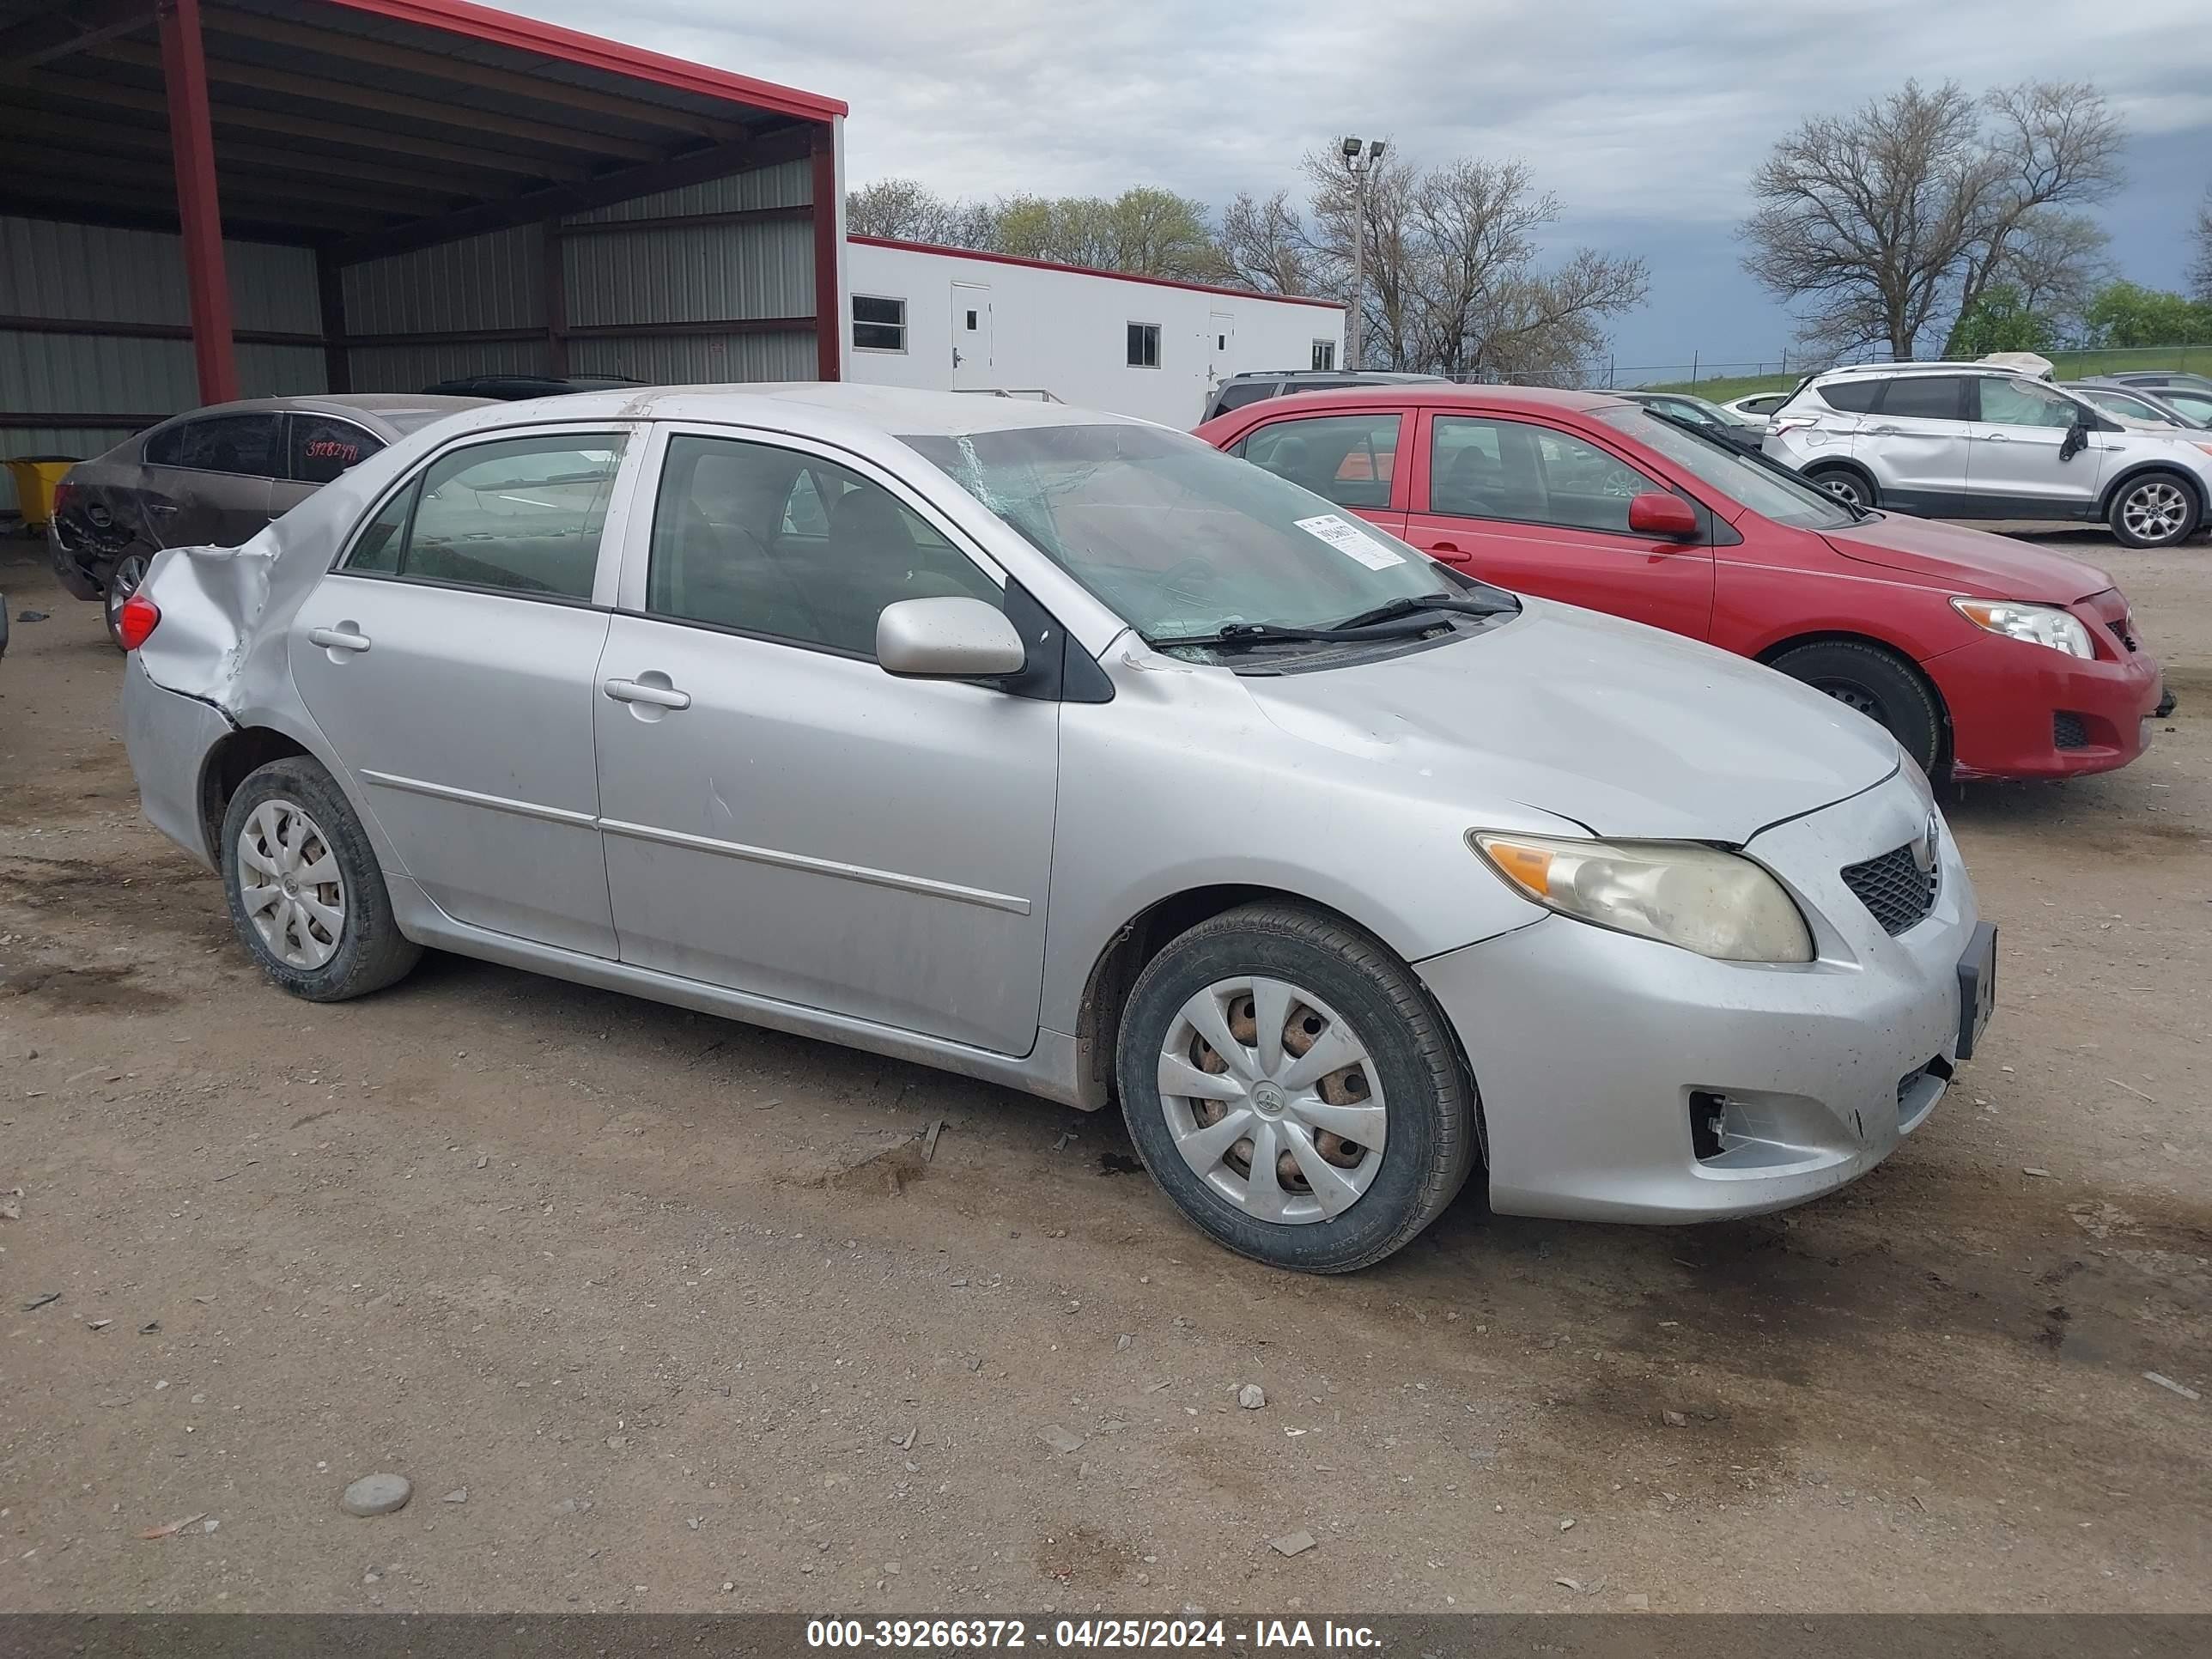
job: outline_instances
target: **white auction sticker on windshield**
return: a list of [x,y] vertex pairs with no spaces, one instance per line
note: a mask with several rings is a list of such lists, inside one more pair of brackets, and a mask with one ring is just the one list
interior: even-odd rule
[[1369,568],[1377,571],[1405,562],[1403,556],[1339,514],[1323,514],[1295,521],[1297,526]]

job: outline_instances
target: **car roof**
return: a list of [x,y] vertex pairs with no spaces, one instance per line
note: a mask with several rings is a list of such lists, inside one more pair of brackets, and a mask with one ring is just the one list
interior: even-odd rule
[[1294,393],[1232,411],[1239,415],[1273,415],[1292,403],[1301,408],[1357,407],[1375,403],[1380,395],[1383,401],[1425,406],[1480,408],[1577,413],[1625,405],[1631,400],[1618,392],[1570,391],[1527,386],[1441,382]]
[[270,397],[237,400],[186,410],[162,422],[215,415],[292,411],[331,415],[366,420],[371,424],[416,426],[460,411],[487,407],[490,400],[474,398],[433,396],[416,393],[337,393]]
[[1239,371],[1228,377],[1231,380],[1320,379],[1353,379],[1380,383],[1412,382],[1449,383],[1447,376],[1416,372],[1311,368],[1301,370],[1292,369]]
[[857,425],[894,435],[956,436],[989,431],[1079,425],[1153,426],[1158,424],[1103,411],[1030,400],[840,382],[805,381],[639,386],[501,403],[470,403],[478,411],[465,427],[488,428],[556,421],[563,424],[592,421],[688,420],[833,434],[840,426]]
[[1975,374],[2028,379],[2041,378],[2008,366],[1980,362],[1943,360],[1928,360],[1901,362],[1885,362],[1844,365],[1822,371],[1811,377],[1817,381],[1857,376],[1910,374],[1917,373]]

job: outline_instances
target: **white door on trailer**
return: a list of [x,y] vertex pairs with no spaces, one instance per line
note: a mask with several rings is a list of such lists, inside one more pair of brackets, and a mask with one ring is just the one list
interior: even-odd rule
[[997,385],[993,368],[991,290],[988,285],[956,281],[951,286],[951,338],[952,389],[958,390],[992,388]]
[[1210,389],[1233,372],[1233,353],[1235,323],[1234,313],[1216,311],[1210,314],[1206,338],[1203,343]]

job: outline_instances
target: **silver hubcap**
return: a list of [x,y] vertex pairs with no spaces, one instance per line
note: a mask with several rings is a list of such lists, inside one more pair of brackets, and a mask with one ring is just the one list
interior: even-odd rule
[[2160,541],[2178,535],[2186,520],[2187,503],[2179,487],[2163,482],[2153,482],[2137,488],[2126,497],[2122,508],[2123,521],[2130,533],[2145,541]]
[[1254,977],[1218,981],[1191,997],[1172,1022],[1158,1060],[1158,1086],[1167,1125],[1186,1164],[1221,1196],[1257,1219],[1296,1225],[1334,1218],[1358,1201],[1372,1184],[1384,1155],[1388,1116],[1379,1073],[1352,1027],[1318,998],[1286,981]]
[[287,800],[271,798],[257,807],[240,832],[238,843],[240,896],[246,912],[267,949],[287,965],[312,969],[324,966],[337,951],[343,933],[345,898],[343,879],[335,855],[319,826],[299,805]]
[[1863,493],[1855,482],[1847,477],[1838,475],[1831,475],[1820,480],[1820,486],[1828,493],[1852,505],[1863,505]]

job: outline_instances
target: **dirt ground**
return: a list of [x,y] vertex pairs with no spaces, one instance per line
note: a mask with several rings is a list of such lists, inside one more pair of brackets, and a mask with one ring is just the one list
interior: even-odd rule
[[[2002,1003],[1984,1054],[1920,1133],[1855,1188],[1781,1218],[1677,1231],[1492,1219],[1474,1189],[1418,1243],[1376,1271],[1325,1281],[1266,1271],[1202,1241],[1135,1169],[1121,1125],[898,1064],[447,957],[372,1000],[316,1008],[268,987],[232,938],[219,888],[142,823],[113,719],[119,665],[94,607],[60,594],[21,540],[0,544],[0,590],[50,619],[19,624],[0,672],[0,1608],[930,1611],[2212,1609],[2212,1404],[2145,1380],[2146,1371],[2212,1396],[2212,546],[2155,557],[2079,535],[2052,539],[2116,572],[2182,701],[2149,757],[2121,774],[2062,788],[1976,786],[1950,808],[1988,912],[2003,926]],[[336,1506],[349,1479],[381,1469],[413,1480],[407,1509],[366,1521]],[[1269,1541],[1304,1529],[1318,1547],[1286,1559]],[[933,1162],[913,1137],[943,1118]]]

